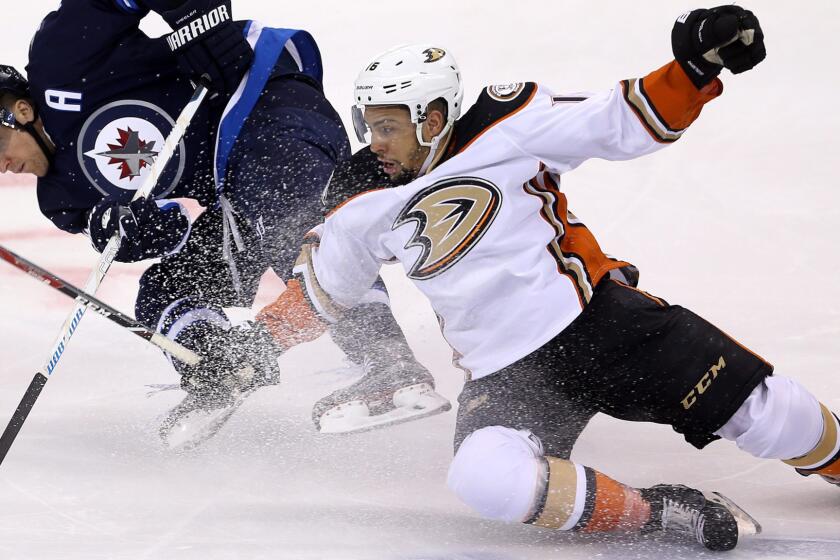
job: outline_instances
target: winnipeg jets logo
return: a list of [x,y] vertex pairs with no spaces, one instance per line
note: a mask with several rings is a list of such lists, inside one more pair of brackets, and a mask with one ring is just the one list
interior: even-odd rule
[[127,130],[118,129],[119,137],[116,144],[108,144],[109,150],[96,155],[108,158],[108,164],[118,165],[121,170],[120,179],[128,177],[130,180],[140,175],[140,169],[153,164],[154,158],[159,152],[154,150],[155,141],[145,142],[140,139],[138,132],[128,127]]
[[408,273],[409,278],[421,280],[433,277],[447,270],[467,254],[479,241],[495,219],[501,204],[501,194],[498,188],[486,180],[474,177],[459,177],[440,181],[418,192],[401,211],[392,226],[394,230],[410,222],[415,222],[415,231],[404,248],[421,247],[421,254]]
[[[107,104],[88,116],[79,134],[77,154],[79,164],[90,183],[104,195],[116,194],[120,195],[138,189],[152,169],[155,161],[165,142],[165,137],[174,125],[174,121],[162,108],[142,100],[124,100]],[[153,194],[159,198],[171,192],[182,175],[185,165],[184,149],[185,145],[182,139],[168,165],[162,170],[157,170],[160,174]]]

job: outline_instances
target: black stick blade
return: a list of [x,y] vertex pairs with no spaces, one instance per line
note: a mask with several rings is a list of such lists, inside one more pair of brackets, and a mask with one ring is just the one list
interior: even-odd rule
[[2,463],[21,428],[48,379],[48,378],[39,372],[33,377],[21,401],[0,438],[0,464]]

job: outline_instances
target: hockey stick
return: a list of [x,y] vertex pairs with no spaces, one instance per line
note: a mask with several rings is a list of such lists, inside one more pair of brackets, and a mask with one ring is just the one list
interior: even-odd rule
[[[64,352],[67,344],[75,331],[87,308],[84,302],[77,300],[71,312],[64,323],[46,362],[33,378],[25,392],[23,397],[0,438],[0,463],[1,465],[40,393]],[[173,155],[194,115],[207,94],[207,90],[203,85],[199,85],[177,119],[161,150],[140,187],[131,200],[133,201],[150,195],[165,167]],[[113,262],[121,242],[119,235],[115,234],[109,241],[102,253],[98,264],[91,272],[83,288],[88,294],[95,294],[105,275]]]
[[201,361],[201,357],[188,348],[149,329],[131,317],[124,314],[59,277],[0,245],[0,258],[8,262],[19,269],[71,298],[77,299],[90,309],[140,337],[157,346],[179,360],[190,365],[196,365]]

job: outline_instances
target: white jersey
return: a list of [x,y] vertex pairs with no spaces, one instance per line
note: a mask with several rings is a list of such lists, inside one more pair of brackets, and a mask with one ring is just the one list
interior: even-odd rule
[[342,205],[320,228],[320,244],[307,247],[295,267],[312,305],[328,320],[360,301],[375,280],[382,263],[398,259],[409,277],[426,296],[439,317],[445,338],[455,351],[457,363],[475,379],[490,374],[528,355],[561,332],[581,313],[598,281],[612,269],[628,264],[604,255],[591,233],[567,209],[565,196],[559,191],[559,176],[590,158],[622,160],[647,154],[680,137],[705,102],[721,93],[718,80],[700,93],[674,62],[640,80],[625,80],[616,89],[588,96],[558,96],[544,86],[531,83],[488,87],[474,107],[458,121],[444,161],[431,172],[406,185],[364,192]]

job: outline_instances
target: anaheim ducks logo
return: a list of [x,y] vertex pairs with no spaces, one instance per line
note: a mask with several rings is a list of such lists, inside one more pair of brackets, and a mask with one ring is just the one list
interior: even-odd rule
[[446,54],[445,50],[438,48],[429,48],[423,51],[427,58],[423,63],[430,63],[435,62],[443,58]]
[[500,84],[489,86],[486,91],[494,99],[498,101],[505,102],[513,100],[525,89],[525,83],[510,83],[508,84]]
[[407,275],[413,279],[421,280],[433,277],[450,268],[471,250],[482,237],[492,223],[501,205],[501,194],[498,188],[488,181],[474,177],[460,177],[439,181],[416,194],[398,215],[392,227],[392,231],[410,222],[416,222],[416,231],[404,248],[421,247],[422,253]]

